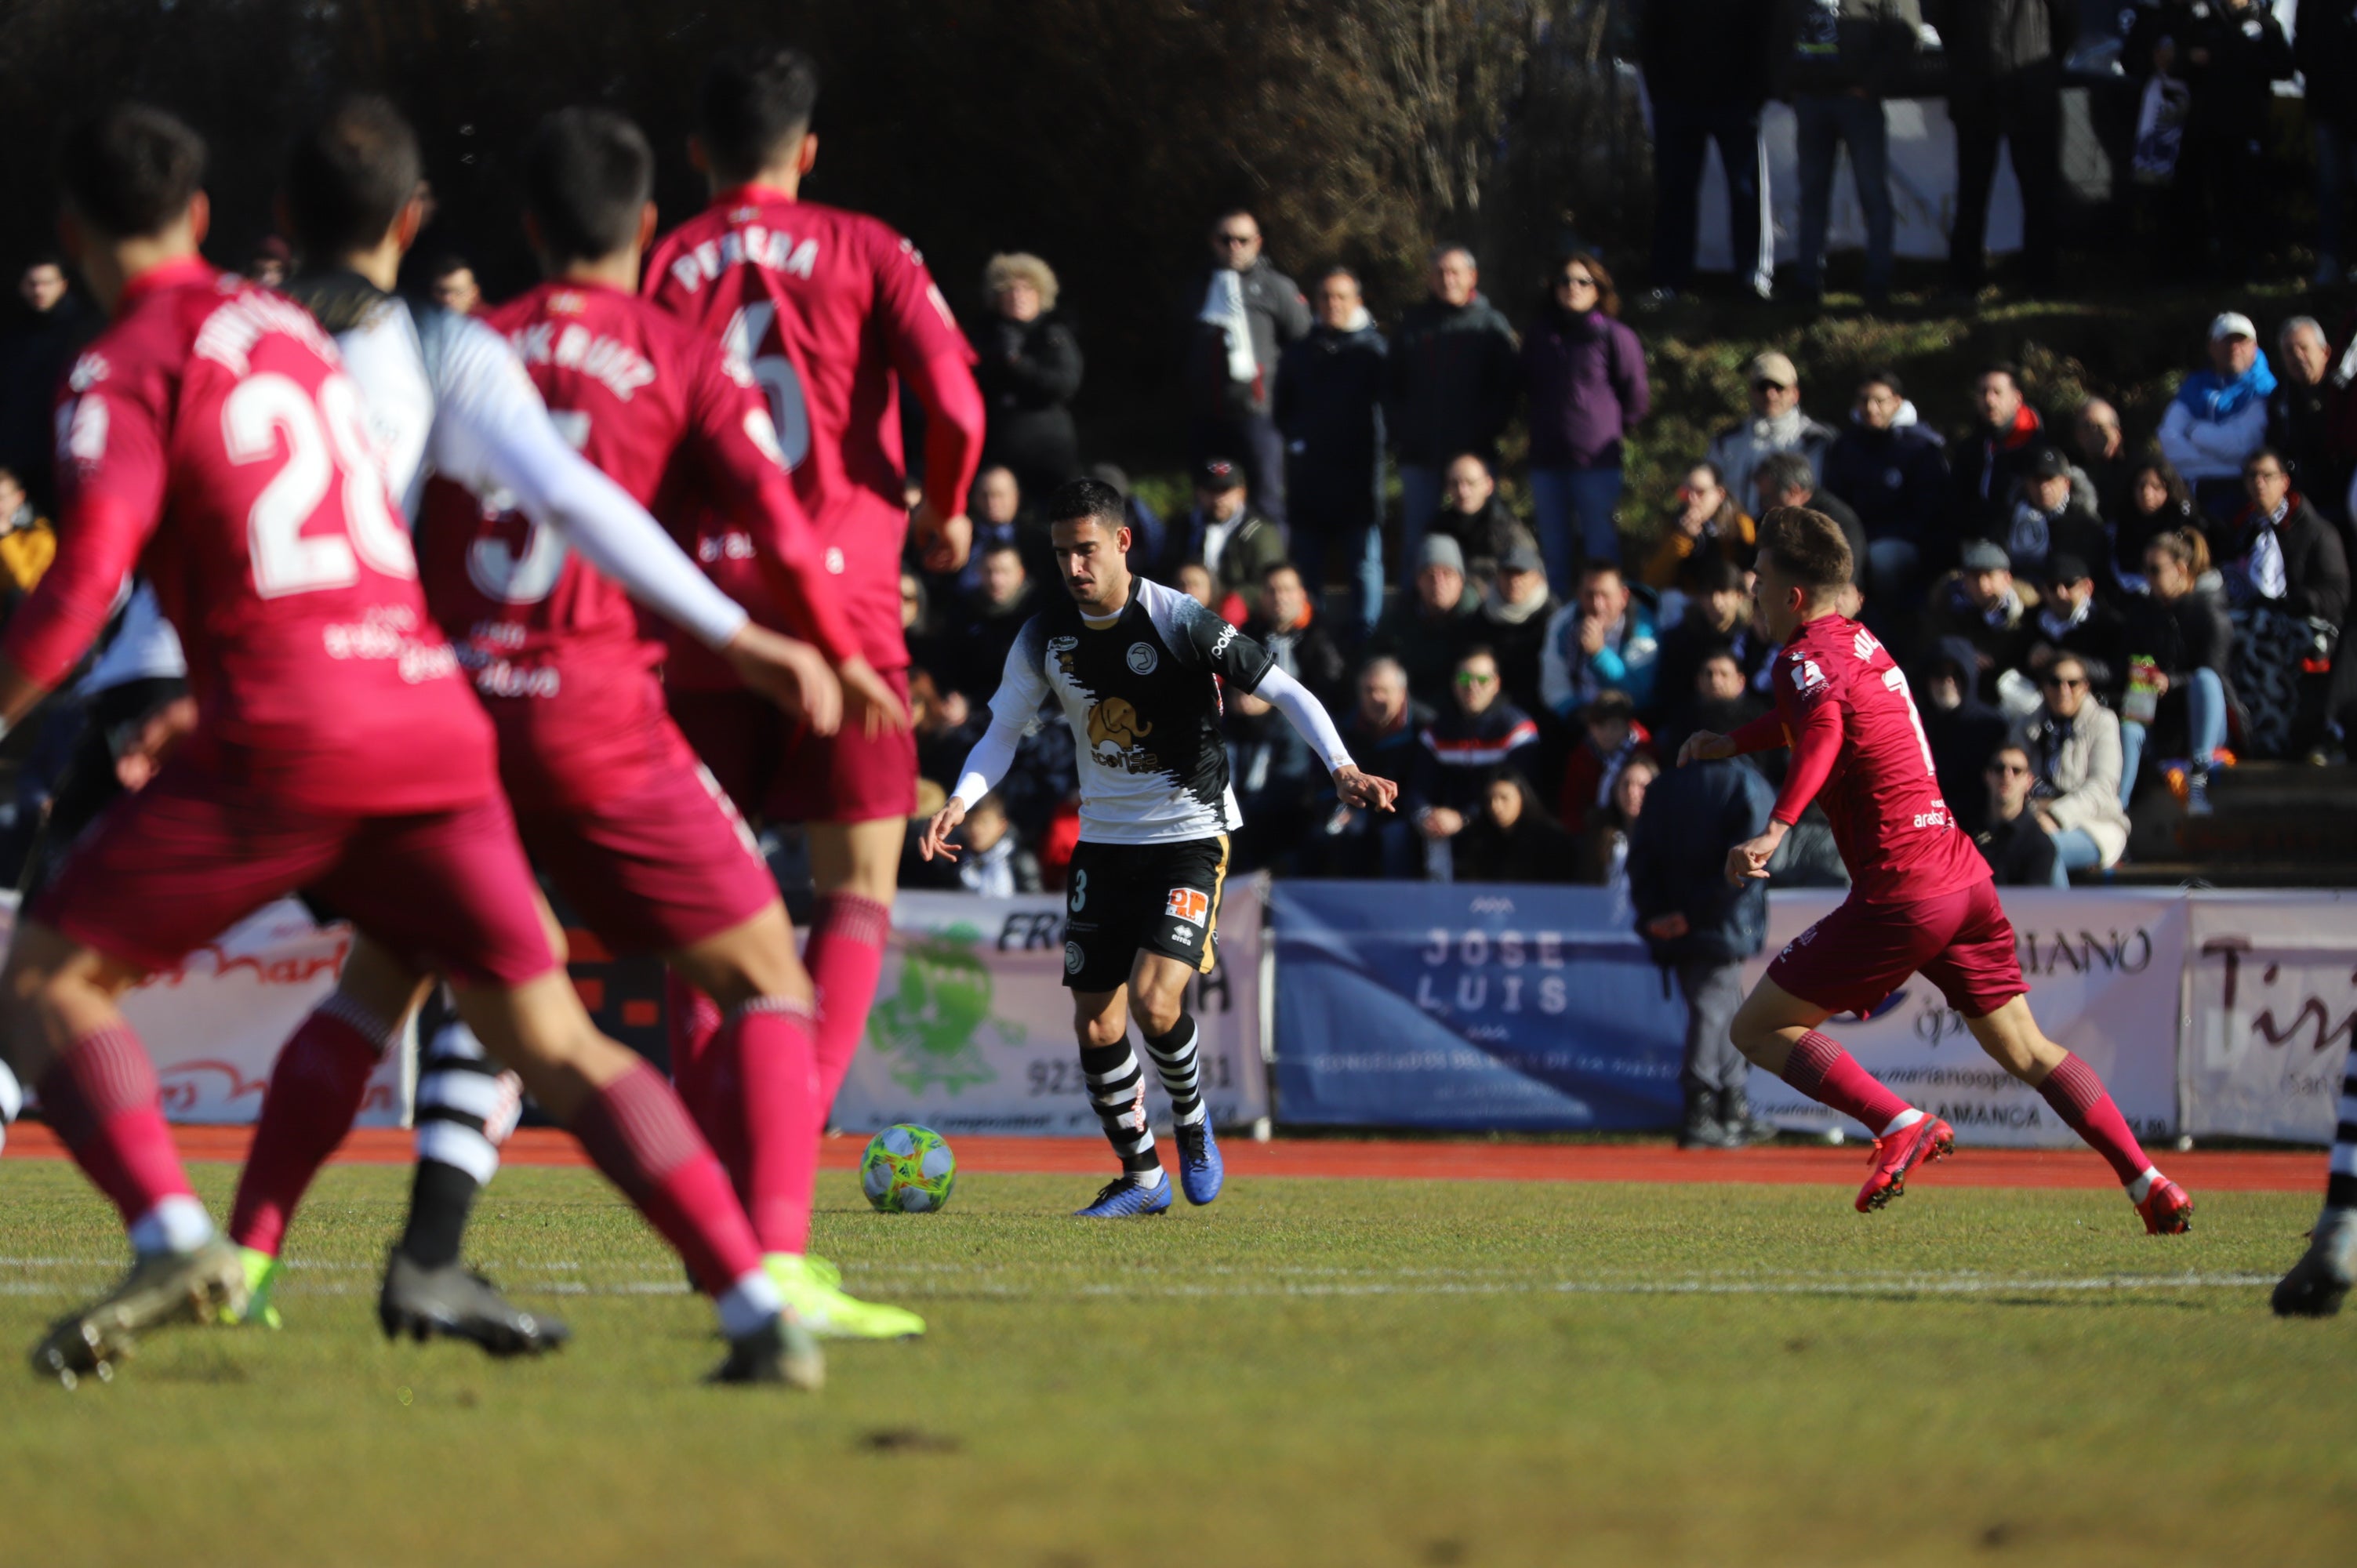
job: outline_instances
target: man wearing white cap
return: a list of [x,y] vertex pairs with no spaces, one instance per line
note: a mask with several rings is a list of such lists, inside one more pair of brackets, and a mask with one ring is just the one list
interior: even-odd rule
[[1727,489],[1740,499],[1752,495],[1752,472],[1762,459],[1777,452],[1798,452],[1807,456],[1813,471],[1821,480],[1824,459],[1836,432],[1803,412],[1794,363],[1786,354],[1772,350],[1755,356],[1746,370],[1751,402],[1750,417],[1715,435],[1707,458],[1717,467]]
[[2256,328],[2247,316],[2231,310],[2216,316],[2210,327],[2208,347],[2211,367],[2186,377],[2162,419],[2158,438],[2164,455],[2194,489],[2197,500],[2213,520],[2223,521],[2242,504],[2242,467],[2266,440],[2266,404],[2277,381],[2257,340]]

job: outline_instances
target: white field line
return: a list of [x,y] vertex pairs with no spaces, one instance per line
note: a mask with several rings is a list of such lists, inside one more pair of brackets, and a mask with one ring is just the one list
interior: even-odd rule
[[[1032,1299],[1060,1295],[1097,1298],[1308,1298],[1524,1296],[1540,1295],[1978,1296],[2028,1293],[2116,1293],[2255,1288],[2275,1283],[2276,1275],[2251,1273],[2214,1273],[2011,1276],[1975,1271],[1857,1273],[1834,1277],[1793,1273],[1569,1278],[1433,1270],[1189,1270],[1187,1278],[1151,1276],[1114,1281],[1072,1282],[1049,1270],[1026,1281],[1013,1270],[964,1270],[904,1265],[858,1273],[890,1273],[906,1282],[894,1294],[915,1298],[972,1297]],[[675,1278],[554,1281],[525,1287],[542,1294],[575,1296],[640,1296],[687,1294],[688,1287]],[[121,1265],[109,1258],[0,1258],[0,1271],[107,1273]],[[68,1280],[0,1280],[0,1296],[67,1295],[77,1292]],[[288,1281],[290,1295],[339,1295],[366,1293],[366,1283]],[[306,1275],[376,1276],[373,1265],[297,1263]],[[512,1265],[503,1272],[514,1273],[580,1273],[582,1264],[562,1262]],[[1202,1283],[1202,1274],[1224,1276]]]

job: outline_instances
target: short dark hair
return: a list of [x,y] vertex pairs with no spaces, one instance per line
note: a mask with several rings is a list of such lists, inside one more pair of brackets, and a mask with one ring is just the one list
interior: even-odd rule
[[184,214],[203,185],[208,154],[203,140],[181,120],[163,110],[142,103],[121,102],[81,118],[70,127],[60,146],[57,174],[65,203],[80,219],[104,236],[117,240],[158,234]]
[[438,283],[462,271],[472,272],[472,263],[468,257],[458,252],[445,252],[436,257],[424,274],[429,281]]
[[422,186],[423,160],[414,129],[391,101],[380,95],[360,94],[343,98],[295,142],[284,186],[287,215],[299,243],[315,267],[338,253],[373,245],[381,240]]
[[653,189],[654,156],[642,132],[624,115],[598,107],[571,107],[554,112],[542,120],[524,149],[525,207],[535,221],[543,246],[556,263],[600,259],[636,245],[640,217]]
[[2255,465],[2263,460],[2271,460],[2287,475],[2290,467],[2280,450],[2274,446],[2265,445],[2251,453],[2244,458],[2241,467],[2241,472],[2246,476]]
[[[1298,576],[1302,575],[1300,567],[1293,560],[1282,558],[1270,563],[1261,570],[1260,578],[1265,585],[1270,578],[1280,573],[1290,572]],[[1307,584],[1306,575],[1302,580]]]
[[1600,693],[1581,710],[1580,720],[1585,725],[1614,720],[1633,724],[1636,714],[1635,702],[1626,692],[1617,689],[1608,689]]
[[1753,482],[1755,489],[1763,478],[1772,486],[1771,494],[1795,489],[1813,495],[1818,487],[1814,470],[1806,456],[1796,452],[1776,452],[1764,456],[1753,469]]
[[1453,667],[1461,667],[1478,659],[1489,660],[1494,666],[1500,663],[1494,649],[1487,643],[1475,643],[1467,646],[1458,652],[1452,662]]
[[1861,389],[1872,385],[1879,385],[1888,389],[1894,396],[1903,398],[1905,394],[1903,383],[1898,373],[1888,367],[1878,366],[1870,369],[1859,377],[1858,385]]
[[712,173],[726,181],[750,178],[810,128],[821,85],[815,62],[800,50],[770,43],[725,50],[714,57],[700,85],[695,113],[696,134]]
[[1993,769],[1999,758],[2008,753],[2016,754],[2021,757],[2025,765],[2034,769],[2034,761],[2026,746],[2017,742],[2006,741],[1991,749],[1984,771]]
[[1975,381],[1992,375],[2004,375],[2018,392],[2021,386],[2021,373],[2018,365],[2011,360],[1996,360],[1984,363],[1974,378]]
[[1098,479],[1083,478],[1066,482],[1050,494],[1042,509],[1043,519],[1052,527],[1056,523],[1094,520],[1109,532],[1127,526],[1126,504],[1120,491]]
[[1679,574],[1680,586],[1690,595],[1704,595],[1738,589],[1743,586],[1742,570],[1719,549],[1699,549],[1683,563]]
[[1772,557],[1781,574],[1806,586],[1822,589],[1842,586],[1853,581],[1854,562],[1849,544],[1839,525],[1826,514],[1803,507],[1779,506],[1768,511],[1760,530],[1760,551],[1762,558]]
[[1627,575],[1621,564],[1609,557],[1598,555],[1587,558],[1581,562],[1577,573],[1577,578],[1583,580],[1591,575],[1609,575],[1620,578],[1626,584]]

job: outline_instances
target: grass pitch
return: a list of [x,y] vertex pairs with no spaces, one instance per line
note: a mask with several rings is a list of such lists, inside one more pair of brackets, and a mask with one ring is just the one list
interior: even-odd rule
[[[1236,1181],[1214,1208],[1102,1225],[1064,1219],[1095,1184],[1071,1177],[968,1176],[941,1216],[871,1215],[846,1174],[824,1176],[817,1241],[857,1289],[923,1310],[934,1330],[923,1342],[831,1347],[830,1387],[816,1398],[695,1386],[719,1348],[668,1254],[589,1173],[513,1169],[487,1196],[470,1251],[496,1278],[573,1320],[576,1346],[546,1362],[494,1364],[463,1345],[385,1346],[373,1326],[375,1272],[406,1196],[404,1170],[334,1168],[296,1224],[285,1332],[180,1330],[155,1337],[113,1385],[70,1392],[0,1367],[0,1563],[833,1563],[1104,1565],[1259,1563],[2345,1563],[2357,1510],[2357,1321],[2278,1324],[2264,1299],[2315,1212],[2309,1197],[2203,1195],[2193,1237],[2148,1240],[2116,1194],[1942,1189],[1935,1171],[1883,1216],[1859,1218],[1836,1188]],[[121,1244],[110,1213],[64,1164],[0,1165],[0,1347],[16,1358],[51,1316],[111,1279]],[[220,1211],[234,1173],[203,1165],[198,1186]]]

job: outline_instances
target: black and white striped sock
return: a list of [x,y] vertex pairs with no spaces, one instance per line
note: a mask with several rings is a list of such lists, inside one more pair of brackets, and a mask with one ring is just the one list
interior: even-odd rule
[[2353,1057],[2341,1088],[2335,1139],[2330,1157],[2326,1203],[2328,1208],[2357,1209],[2357,1057]]
[[1141,1185],[1153,1187],[1162,1180],[1162,1173],[1147,1116],[1142,1069],[1125,1036],[1113,1046],[1081,1049],[1080,1058],[1092,1104],[1108,1139],[1125,1168]]
[[1204,1121],[1206,1113],[1200,1096],[1200,1076],[1197,1025],[1191,1015],[1183,1013],[1169,1032],[1158,1036],[1140,1032],[1164,1087],[1173,1104],[1175,1122],[1180,1125],[1191,1125]]
[[490,1060],[471,1031],[455,1020],[436,1031],[423,1054],[415,1105],[415,1140],[418,1160],[408,1223],[401,1247],[418,1264],[432,1269],[457,1262],[474,1197],[500,1168],[498,1147],[514,1130],[522,1110],[519,1080]]

